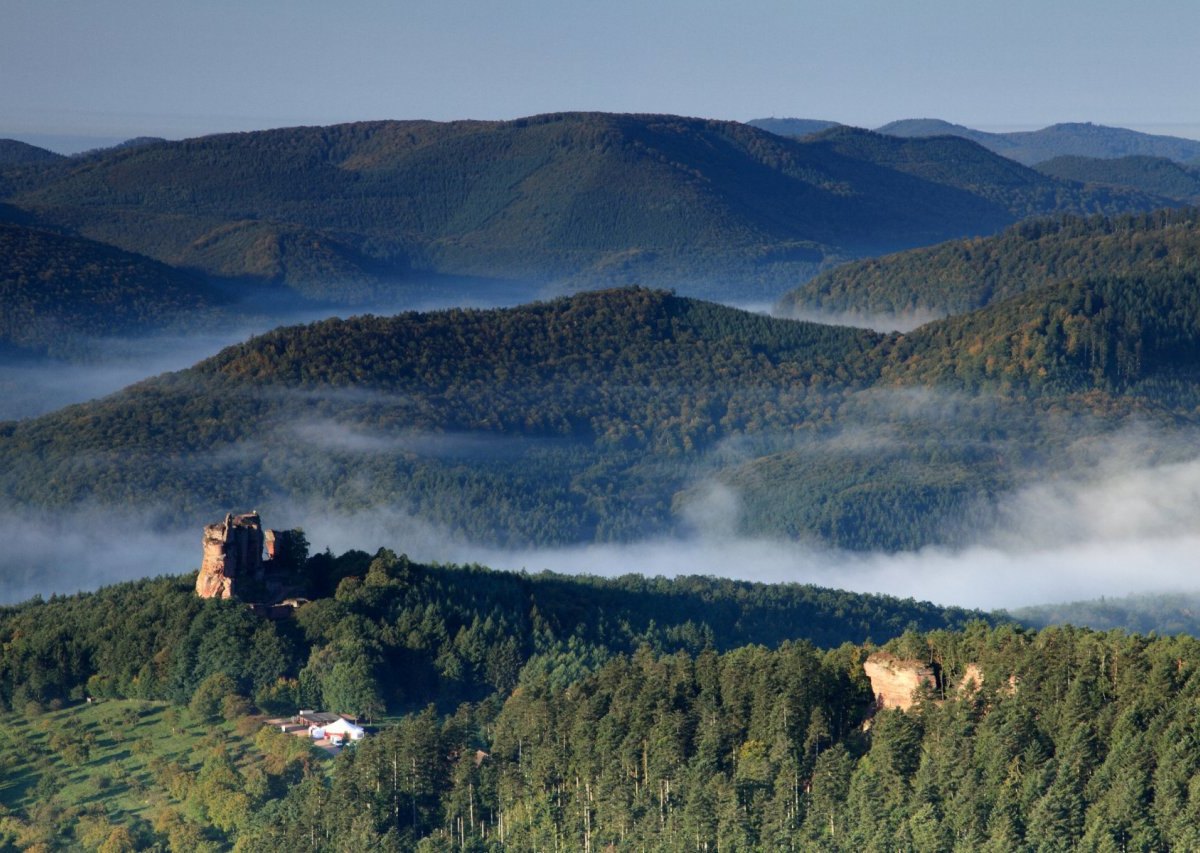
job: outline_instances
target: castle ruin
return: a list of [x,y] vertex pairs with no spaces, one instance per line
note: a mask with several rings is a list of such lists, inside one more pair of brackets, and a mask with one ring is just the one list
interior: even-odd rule
[[261,579],[263,575],[263,553],[267,538],[257,511],[238,515],[228,513],[223,521],[205,526],[203,538],[203,560],[196,584],[196,590],[199,597],[228,599],[236,596],[238,583],[251,579]]

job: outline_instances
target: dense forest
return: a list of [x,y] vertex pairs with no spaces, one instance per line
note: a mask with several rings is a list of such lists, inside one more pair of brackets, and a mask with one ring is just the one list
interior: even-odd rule
[[73,355],[73,349],[84,345],[83,337],[143,334],[186,319],[192,323],[205,323],[229,298],[216,291],[201,276],[183,273],[161,263],[96,242],[51,231],[0,221],[0,347],[61,356]]
[[849,129],[803,143],[738,123],[664,116],[566,113],[502,122],[377,122],[209,136],[180,142],[148,142],[45,163],[25,162],[0,168],[0,198],[47,223],[177,266],[232,280],[280,284],[308,297],[349,301],[381,296],[409,277],[432,273],[557,282],[562,286],[638,283],[751,295],[775,294],[837,260],[997,230],[1028,214],[1146,211],[1170,202],[1136,191],[1090,188],[1039,174],[963,141],[953,155],[958,165],[934,165],[956,141],[860,139]]
[[[508,697],[564,690],[613,663],[675,655],[705,657],[745,646],[796,650],[804,668],[821,657],[814,649],[920,630],[960,627],[986,617],[978,612],[794,584],[766,585],[704,577],[658,578],[630,575],[615,579],[490,571],[478,566],[430,566],[382,548],[373,555],[355,551],[292,561],[291,589],[311,597],[288,619],[267,620],[239,601],[203,600],[194,594],[194,575],[130,582],[90,593],[0,608],[0,708],[27,724],[19,749],[12,726],[0,741],[0,844],[23,850],[33,843],[94,849],[115,831],[128,845],[100,849],[205,849],[278,831],[281,820],[291,831],[289,792],[302,788],[323,799],[334,768],[321,764],[303,741],[262,731],[261,713],[291,715],[300,707],[334,708],[378,723],[379,745],[417,735],[427,790],[420,793],[420,823],[388,843],[410,850],[449,787],[440,774],[457,759],[491,745],[482,739]],[[197,743],[194,755],[175,748],[189,729],[212,730],[225,717],[245,736],[258,732],[253,749],[237,751],[238,735]],[[108,725],[102,728],[91,714],[60,731],[35,724],[65,717],[86,695]],[[858,714],[862,687],[843,674],[835,687]],[[137,816],[151,786],[160,802],[151,824]],[[91,760],[125,764],[125,779],[89,769]],[[75,783],[77,778],[102,780],[100,793]],[[447,736],[441,728],[450,719],[458,734]],[[355,841],[341,841],[341,849],[364,849]],[[126,799],[134,779],[140,796]],[[147,731],[148,716],[164,720]]]
[[1192,204],[1200,203],[1200,168],[1179,163],[1162,157],[1132,156],[1108,159],[1063,156],[1054,158],[1036,166],[1038,171],[1056,178],[1094,184],[1135,189]]
[[187,702],[205,680],[219,672],[231,679],[237,691],[268,711],[294,712],[295,706],[330,705],[365,718],[435,705],[445,711],[514,687],[520,679],[534,677],[562,686],[616,654],[629,654],[644,646],[663,654],[723,650],[802,639],[824,647],[891,637],[908,630],[959,628],[987,616],[980,612],[878,595],[855,594],[798,584],[766,584],[693,576],[670,579],[631,574],[616,579],[491,571],[479,566],[423,565],[383,548],[376,553],[318,554],[298,562],[292,588],[313,599],[285,621],[264,620],[238,601],[202,600],[194,593],[194,576],[159,578],[115,585],[95,592],[0,608],[0,707],[21,713],[25,708],[59,706],[87,695]]
[[[1032,630],[930,605],[790,585],[766,586],[702,578],[609,580],[491,572],[478,567],[424,566],[383,550],[309,557],[295,578],[314,598],[288,620],[271,622],[235,601],[197,600],[188,577],[148,580],[0,610],[0,699],[21,718],[9,730],[29,732],[27,751],[0,745],[8,781],[0,786],[0,839],[12,849],[307,850],[785,849],[888,850],[1190,849],[1197,843],[1195,714],[1200,643],[1189,637],[1159,638],[1067,628]],[[325,760],[298,738],[265,728],[255,711],[292,714],[298,704],[342,710],[376,721],[366,739]],[[863,663],[875,651],[932,674],[910,710],[878,709]],[[161,734],[147,761],[128,750],[138,732]],[[94,761],[119,762],[127,778],[95,773]],[[71,709],[84,694],[99,699],[98,712]]]
[[[1103,278],[1052,285],[901,336],[777,319],[644,289],[595,292],[511,309],[446,311],[336,320],[278,330],[232,347],[186,371],[149,380],[103,400],[0,427],[0,493],[11,508],[140,507],[181,520],[220,514],[228,506],[312,499],[336,513],[381,506],[396,507],[467,540],[507,545],[616,541],[695,532],[691,511],[716,484],[736,498],[726,513],[733,533],[787,537],[853,549],[915,549],[931,543],[959,545],[996,523],[994,504],[1011,490],[1046,477],[1087,478],[1071,448],[1142,421],[1182,430],[1195,418],[1196,279],[1190,273]],[[1179,462],[1187,444],[1163,443],[1145,463]],[[872,436],[872,453],[862,453],[852,436]]]
[[1200,210],[1191,208],[1137,216],[1042,219],[1022,222],[991,238],[947,242],[940,245],[847,264],[822,274],[788,293],[778,304],[784,314],[815,310],[856,312],[896,317],[956,314],[970,312],[1034,288],[1072,279],[1200,271]]

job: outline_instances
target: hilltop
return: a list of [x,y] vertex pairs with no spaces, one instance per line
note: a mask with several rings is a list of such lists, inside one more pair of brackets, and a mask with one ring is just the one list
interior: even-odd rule
[[[718,484],[731,496],[721,515],[730,532],[777,536],[853,549],[908,549],[932,543],[961,544],[994,522],[989,510],[998,497],[1051,471],[1072,476],[1072,444],[1111,433],[1134,415],[1190,424],[1197,401],[1193,386],[1179,383],[1194,372],[1194,276],[1173,273],[1139,279],[1106,278],[1019,295],[961,320],[939,322],[903,336],[771,318],[641,288],[598,292],[510,309],[359,317],[280,329],[230,348],[186,371],[147,380],[109,398],[0,428],[0,493],[9,507],[140,506],[180,518],[219,513],[228,504],[318,501],[336,513],[386,505],[412,515],[449,536],[508,546],[618,540],[695,532]],[[962,395],[951,418],[913,392]],[[869,454],[853,436],[882,436]]]
[[0,139],[0,168],[23,165],[51,163],[64,160],[64,156],[40,147],[12,139]]
[[1200,141],[1164,135],[1149,134],[1126,129],[1088,123],[1059,123],[1034,131],[990,133],[935,119],[912,119],[892,122],[877,129],[882,134],[905,137],[958,136],[972,140],[994,152],[1029,166],[1062,156],[1079,156],[1095,158],[1114,158],[1139,155],[1165,158],[1181,163],[1200,161]]
[[841,125],[841,122],[814,119],[792,118],[771,118],[752,119],[745,123],[750,126],[759,128],[781,136],[802,137],[821,132]]

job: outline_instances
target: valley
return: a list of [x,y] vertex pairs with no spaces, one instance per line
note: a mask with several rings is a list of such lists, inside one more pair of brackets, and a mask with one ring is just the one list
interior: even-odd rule
[[[761,126],[675,116],[569,112],[505,121],[380,121],[223,134],[178,141],[152,138],[65,158],[15,143],[0,149],[0,707],[17,718],[0,744],[0,847],[43,850],[960,849],[1188,849],[1196,839],[1191,716],[1198,664],[1191,564],[1199,540],[1200,232],[1185,165],[1107,160],[1025,164],[996,153],[997,139],[869,131],[821,121]],[[339,749],[277,730],[300,711],[359,721],[368,735]],[[216,535],[238,521],[291,526],[236,545]],[[1080,137],[1068,126],[1021,143]]]

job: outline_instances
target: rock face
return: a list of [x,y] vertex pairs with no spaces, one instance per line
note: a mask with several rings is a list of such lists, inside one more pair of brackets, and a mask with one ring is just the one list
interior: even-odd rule
[[899,659],[887,653],[878,652],[869,656],[864,663],[864,670],[871,683],[878,707],[882,709],[895,708],[906,711],[912,706],[915,693],[936,688],[936,674],[933,668],[919,661]]
[[977,664],[973,663],[968,663],[965,668],[965,672],[958,686],[958,694],[971,695],[978,692],[982,688],[984,681],[983,672]]
[[236,597],[238,580],[261,579],[264,571],[263,552],[267,537],[257,513],[253,512],[237,515],[227,514],[224,521],[205,526],[203,541],[203,560],[196,584],[197,594],[203,598],[220,598],[227,599]]

